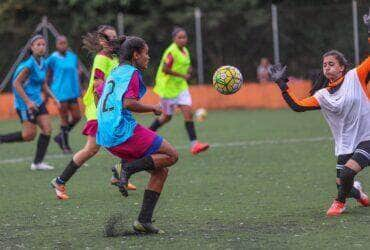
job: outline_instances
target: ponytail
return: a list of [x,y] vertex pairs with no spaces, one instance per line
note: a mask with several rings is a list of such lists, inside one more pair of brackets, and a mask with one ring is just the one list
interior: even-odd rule
[[102,50],[103,48],[100,43],[101,39],[108,43],[109,42],[109,38],[105,35],[105,31],[108,30],[115,30],[115,28],[109,25],[100,25],[97,29],[96,31],[90,32],[86,34],[86,35],[82,37],[83,44],[83,48],[87,50],[91,53],[96,54]]

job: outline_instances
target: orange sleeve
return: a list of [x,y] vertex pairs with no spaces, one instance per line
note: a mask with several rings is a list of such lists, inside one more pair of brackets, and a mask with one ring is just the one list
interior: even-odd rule
[[370,69],[370,56],[368,56],[356,69],[357,74],[359,78],[361,84],[365,91],[367,91],[367,80]]
[[282,92],[283,97],[292,110],[296,111],[297,112],[302,112],[310,110],[315,110],[320,109],[320,106],[318,100],[313,96],[300,100],[295,96],[293,92],[288,88],[286,91]]

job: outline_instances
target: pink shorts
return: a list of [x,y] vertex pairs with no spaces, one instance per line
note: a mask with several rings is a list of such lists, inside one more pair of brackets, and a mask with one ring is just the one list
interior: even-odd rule
[[97,132],[98,128],[98,124],[97,120],[89,120],[85,125],[82,132],[83,135],[88,136],[96,137]]
[[158,151],[162,143],[163,138],[147,128],[140,125],[136,125],[133,135],[128,140],[121,144],[115,147],[107,148],[108,151],[114,155],[128,162],[141,158],[145,156],[150,155]]

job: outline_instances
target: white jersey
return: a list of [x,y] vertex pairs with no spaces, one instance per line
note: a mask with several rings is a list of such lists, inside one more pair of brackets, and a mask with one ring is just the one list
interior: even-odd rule
[[342,84],[338,90],[333,94],[329,93],[328,89],[322,89],[316,92],[314,96],[318,101],[320,105],[322,113],[329,125],[333,135],[335,143],[335,155],[349,154],[353,153],[360,142],[370,140],[370,102],[362,86],[356,71],[356,69],[351,69],[345,76]]

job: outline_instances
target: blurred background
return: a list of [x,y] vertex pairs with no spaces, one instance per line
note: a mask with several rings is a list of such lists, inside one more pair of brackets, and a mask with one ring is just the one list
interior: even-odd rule
[[[310,0],[281,1],[253,0],[231,0],[227,1],[213,0],[202,1],[192,0],[179,1],[173,0],[1,0],[0,8],[0,79],[3,80],[23,47],[44,16],[61,33],[67,35],[71,47],[79,56],[82,62],[89,68],[93,57],[82,48],[82,36],[102,24],[115,25],[123,34],[142,36],[150,46],[151,64],[145,75],[147,85],[151,85],[162,53],[171,41],[171,32],[175,24],[184,27],[188,32],[190,49],[195,70],[195,74],[190,83],[194,84],[201,83],[210,84],[213,70],[222,65],[229,64],[238,67],[242,72],[247,82],[258,82],[257,68],[262,58],[266,58],[271,63],[278,61],[288,64],[290,74],[295,77],[307,79],[320,68],[322,54],[329,49],[336,49],[342,51],[353,65],[365,56],[367,28],[362,24],[362,15],[368,12],[369,0]],[[54,37],[49,33],[49,52],[54,50]],[[354,34],[358,30],[358,43]],[[9,83],[5,90],[10,91]],[[273,29],[274,20],[277,29]]]

